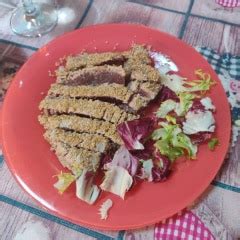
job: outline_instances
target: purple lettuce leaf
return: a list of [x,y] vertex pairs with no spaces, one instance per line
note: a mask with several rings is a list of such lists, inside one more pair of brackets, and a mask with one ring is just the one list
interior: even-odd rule
[[165,101],[169,99],[173,100],[177,102],[179,102],[179,99],[175,92],[171,90],[171,89],[166,86],[163,86],[159,95],[160,96],[160,100],[161,102]]
[[169,175],[171,171],[170,169],[171,167],[171,162],[167,157],[163,156],[157,151],[155,153],[155,158],[154,167],[152,168],[152,172],[153,182],[158,182],[165,181]]
[[200,144],[205,142],[211,138],[212,137],[212,133],[210,132],[200,132],[198,133],[189,135],[189,137],[190,137],[193,144]]
[[171,171],[170,169],[171,167],[171,163],[169,159],[167,157],[163,156],[157,151],[156,150],[152,151],[152,148],[150,143],[149,145],[152,152],[152,155],[146,154],[146,157],[141,159],[141,167],[139,167],[138,171],[136,176],[140,179],[144,179],[149,181],[150,182],[158,182],[165,181],[169,175]]
[[111,166],[119,166],[127,170],[131,176],[134,176],[136,174],[138,167],[139,163],[139,159],[130,153],[128,150],[125,146],[121,146],[116,152],[111,162],[105,164],[104,168],[108,168]]
[[204,112],[205,111],[205,107],[204,106],[199,99],[195,99],[193,102],[193,103],[190,109],[188,110],[191,111],[198,111],[199,110]]
[[154,127],[154,120],[151,118],[143,118],[141,119],[134,120],[130,121],[127,121],[122,123],[117,126],[117,130],[127,149],[130,150],[141,150],[145,148],[141,142],[145,138],[150,135]]

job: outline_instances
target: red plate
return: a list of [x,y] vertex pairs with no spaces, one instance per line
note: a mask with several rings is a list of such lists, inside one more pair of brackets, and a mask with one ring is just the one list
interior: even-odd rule
[[[54,40],[35,53],[24,65],[18,73],[8,91],[4,104],[2,116],[2,132],[4,153],[9,167],[20,185],[35,199],[43,206],[47,208],[53,213],[63,218],[79,224],[100,229],[116,230],[137,228],[155,223],[176,213],[190,204],[202,193],[212,181],[222,164],[229,145],[231,123],[229,105],[223,88],[216,74],[207,62],[195,50],[176,38],[164,33],[139,25],[117,24],[111,24],[88,27],[66,34]],[[200,68],[209,73],[218,82],[210,94],[217,109],[215,116],[217,123],[217,136],[222,144],[213,152],[209,151],[206,144],[200,147],[196,161],[188,161],[177,164],[176,170],[166,182],[157,184],[149,183],[140,183],[131,191],[127,193],[125,201],[109,193],[103,193],[100,198],[94,206],[89,206],[75,197],[74,186],[62,195],[59,195],[53,185],[56,179],[52,177],[63,169],[54,154],[50,150],[49,146],[43,138],[43,129],[38,122],[37,117],[39,113],[38,106],[40,101],[44,96],[53,81],[47,73],[55,69],[55,62],[64,55],[75,54],[85,49],[90,52],[99,51],[125,50],[130,48],[132,42],[149,44],[156,50],[168,55],[178,66],[182,75],[194,79],[194,70]],[[106,221],[100,219],[98,212],[99,205],[108,198],[112,198],[114,205]]]

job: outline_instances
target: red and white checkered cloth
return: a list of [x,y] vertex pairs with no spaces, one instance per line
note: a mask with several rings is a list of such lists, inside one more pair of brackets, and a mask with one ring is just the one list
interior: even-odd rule
[[231,8],[240,6],[240,0],[216,0],[217,3],[225,7],[231,7]]
[[209,230],[208,230],[200,219],[190,211],[187,211],[181,215],[176,216],[167,220],[166,220],[165,224],[161,223],[155,225],[155,240],[178,240],[182,239],[195,240],[213,240],[215,239]]

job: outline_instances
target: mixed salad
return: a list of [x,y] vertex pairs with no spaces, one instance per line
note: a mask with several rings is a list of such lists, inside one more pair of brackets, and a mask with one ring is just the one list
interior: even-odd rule
[[[103,168],[105,176],[99,190],[98,186],[93,184],[92,179],[88,174],[83,172],[78,179],[70,173],[62,173],[58,175],[58,182],[54,185],[62,194],[72,182],[76,181],[77,191],[77,196],[90,204],[94,203],[98,197],[101,189],[115,194],[124,199],[126,193],[137,181],[144,180],[151,182],[159,182],[164,181],[170,176],[174,162],[181,157],[185,157],[188,159],[196,159],[199,145],[208,141],[208,147],[212,152],[219,143],[218,139],[214,136],[216,125],[214,117],[215,107],[210,97],[206,96],[208,92],[215,83],[209,74],[200,69],[195,71],[196,80],[189,80],[169,71],[165,69],[161,74],[163,87],[160,94],[160,101],[158,109],[150,116],[131,121],[124,122],[118,125],[117,130],[124,144],[116,152],[113,157],[107,156],[103,159]],[[112,206],[112,200],[107,200],[102,206],[100,210],[102,220],[106,219],[107,215],[106,211]],[[155,60],[155,67],[160,69],[159,63]],[[173,64],[173,68],[178,69]]]
[[164,86],[160,94],[161,100],[160,106],[153,116],[136,120],[121,123],[118,127],[117,130],[124,143],[115,154],[112,160],[104,164],[105,178],[100,187],[104,190],[118,195],[123,198],[125,194],[137,179],[142,179],[151,182],[160,182],[166,180],[170,173],[174,162],[179,158],[184,156],[190,159],[196,159],[199,145],[207,141],[210,150],[213,150],[219,143],[218,139],[213,136],[216,126],[214,116],[215,108],[210,97],[205,95],[215,83],[209,74],[205,73],[201,70],[196,70],[195,72],[197,79],[190,81],[175,74],[171,75],[166,74],[162,76]]

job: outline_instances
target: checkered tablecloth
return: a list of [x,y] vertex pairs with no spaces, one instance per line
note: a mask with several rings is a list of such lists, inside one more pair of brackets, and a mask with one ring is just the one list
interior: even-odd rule
[[231,8],[238,5],[236,0],[230,2],[219,0],[183,0],[179,1],[171,0],[166,1],[156,0],[134,0],[128,1],[120,0],[95,0],[68,1],[64,0],[58,1],[59,13],[59,24],[52,32],[41,38],[27,39],[14,35],[9,28],[9,19],[19,0],[0,0],[0,99],[3,100],[14,73],[26,60],[36,50],[55,37],[65,32],[88,25],[111,22],[128,22],[139,23],[153,27],[176,36],[193,46],[203,55],[214,68],[222,82],[232,108],[232,120],[233,131],[231,148],[223,166],[215,179],[200,199],[187,209],[164,221],[138,230],[119,231],[115,232],[109,231],[100,231],[83,227],[57,217],[38,207],[19,187],[13,179],[7,167],[0,150],[0,240],[7,240],[36,239],[43,240],[62,239],[60,240],[77,239],[164,239],[240,239],[240,140],[238,136],[240,113],[240,43],[239,39],[240,33],[240,8]]
[[240,6],[240,1],[238,0],[216,0],[217,3],[225,7],[231,7],[229,8]]
[[196,215],[191,212],[186,211],[186,213],[177,217],[168,219],[165,224],[159,223],[161,224],[156,225],[155,230],[155,238],[158,239],[184,239],[201,240],[203,239],[208,240],[212,240],[215,238],[214,237],[210,231]]

